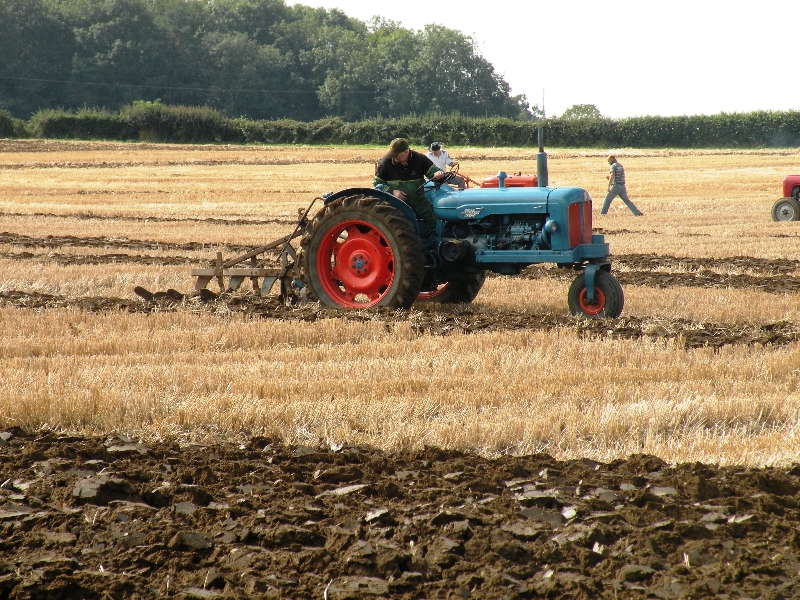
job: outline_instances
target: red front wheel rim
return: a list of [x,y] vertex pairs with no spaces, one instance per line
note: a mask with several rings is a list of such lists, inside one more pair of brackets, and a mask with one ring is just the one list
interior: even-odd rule
[[418,295],[418,299],[423,300],[431,300],[436,298],[441,295],[450,287],[451,283],[447,282],[439,286],[435,290],[421,291]]
[[606,302],[604,294],[599,288],[595,287],[594,292],[594,301],[590,302],[587,296],[587,291],[585,287],[581,292],[579,298],[579,306],[582,312],[590,316],[596,316],[603,312]]
[[326,294],[339,305],[350,308],[365,308],[378,304],[390,288],[394,278],[395,261],[392,249],[386,238],[374,225],[358,220],[349,220],[337,224],[326,233],[321,242],[315,267],[317,276]]

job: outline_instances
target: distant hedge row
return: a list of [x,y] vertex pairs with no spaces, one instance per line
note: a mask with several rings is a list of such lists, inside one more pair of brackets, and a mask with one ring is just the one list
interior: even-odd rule
[[28,123],[13,120],[8,113],[0,111],[0,136],[70,139],[141,140],[157,142],[199,143],[332,144],[383,145],[396,137],[407,137],[415,146],[426,145],[435,140],[448,145],[499,147],[506,146],[521,147],[537,145],[537,127],[544,126],[547,147],[650,148],[743,148],[800,146],[800,111],[742,113],[672,117],[638,117],[623,119],[549,119],[537,122],[522,121],[505,118],[479,118],[431,115],[398,119],[372,119],[352,124],[333,117],[306,123],[288,120],[254,121],[241,118],[231,119],[208,107],[165,106],[159,103],[138,102],[115,113],[94,109],[75,111],[45,110],[35,114]]
[[24,124],[23,122],[13,118],[7,110],[0,110],[0,137],[4,137],[8,138],[13,137],[18,137],[24,134]]

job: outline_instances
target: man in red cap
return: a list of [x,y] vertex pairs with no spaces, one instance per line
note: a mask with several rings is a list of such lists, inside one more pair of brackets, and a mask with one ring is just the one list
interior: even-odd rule
[[414,211],[418,219],[426,221],[429,225],[436,225],[437,219],[430,204],[420,189],[426,178],[440,181],[446,173],[433,164],[431,160],[424,155],[410,149],[408,141],[403,138],[396,138],[391,143],[388,151],[376,165],[375,175],[373,183],[375,188],[391,194],[407,203]]

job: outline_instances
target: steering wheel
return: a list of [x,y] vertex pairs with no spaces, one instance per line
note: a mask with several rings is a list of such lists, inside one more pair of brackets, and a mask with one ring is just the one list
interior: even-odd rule
[[432,184],[433,189],[440,189],[441,185],[447,182],[456,176],[456,172],[452,171],[445,171],[445,175],[442,179],[438,180],[428,180],[418,187],[418,193],[422,193],[424,189],[428,184]]

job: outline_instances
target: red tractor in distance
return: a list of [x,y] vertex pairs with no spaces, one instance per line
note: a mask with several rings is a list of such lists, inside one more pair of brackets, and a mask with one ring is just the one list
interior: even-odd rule
[[796,221],[800,220],[800,175],[789,175],[783,181],[783,197],[775,202],[772,208],[772,215],[773,221]]

